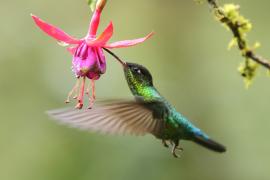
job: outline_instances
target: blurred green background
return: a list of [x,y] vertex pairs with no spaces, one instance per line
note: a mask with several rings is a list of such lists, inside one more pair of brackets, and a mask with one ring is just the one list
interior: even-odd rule
[[[107,136],[85,132],[59,125],[47,117],[45,110],[66,106],[63,101],[76,80],[70,70],[71,56],[52,39],[37,29],[30,16],[31,12],[77,37],[83,37],[87,31],[89,19],[91,14],[85,0],[53,0],[39,1],[35,0],[11,1],[1,0],[0,13],[1,26],[0,31],[0,92],[1,96],[0,107],[0,180],[7,180],[125,180],[145,179],[150,180],[180,179],[191,180],[201,179],[214,180],[251,180],[258,179],[262,180],[270,178],[270,145],[269,138],[270,134],[269,107],[270,78],[261,70],[250,90],[246,90],[237,69],[242,59],[236,49],[226,51],[231,35],[211,15],[207,4],[199,5],[192,0],[135,0],[121,0],[109,1],[103,13],[100,29],[102,31],[111,19],[115,24],[115,32],[112,41],[141,37],[152,30],[156,32],[155,36],[143,44],[135,47],[115,50],[116,53],[127,60],[143,64],[150,69],[154,77],[154,83],[163,95],[181,112],[207,133],[227,146],[228,152],[224,154],[216,154],[189,142],[181,142],[185,150],[180,159],[174,159],[168,150],[162,146],[160,141],[149,135],[144,137],[118,136]],[[262,45],[258,52],[269,58],[270,38],[269,11],[270,1],[266,0],[255,1],[233,0],[233,2],[242,5],[241,13],[253,21],[254,29],[249,35],[251,42],[259,40]],[[131,97],[120,66],[114,59],[107,55],[108,70],[97,83],[97,98]],[[231,3],[225,0],[220,3]]]

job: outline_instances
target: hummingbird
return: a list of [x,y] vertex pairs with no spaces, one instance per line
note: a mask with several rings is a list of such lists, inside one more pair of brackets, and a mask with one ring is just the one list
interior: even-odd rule
[[184,151],[179,145],[180,140],[186,140],[191,141],[216,152],[222,153],[226,151],[225,146],[213,140],[206,134],[180,113],[163,97],[155,87],[153,83],[153,79],[151,74],[147,68],[139,64],[126,62],[121,59],[108,49],[104,48],[104,49],[113,56],[122,64],[126,81],[134,97],[134,100],[105,100],[97,102],[91,109],[82,109],[80,110],[72,108],[61,109],[48,111],[49,116],[56,120],[75,128],[79,128],[83,130],[98,132],[105,134],[128,134],[140,136],[140,135],[151,134],[161,141],[164,146],[168,148],[171,144],[171,152],[174,157],[179,157],[177,151]]

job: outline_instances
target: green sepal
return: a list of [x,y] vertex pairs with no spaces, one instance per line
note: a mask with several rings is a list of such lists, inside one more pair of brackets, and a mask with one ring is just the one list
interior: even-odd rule
[[91,10],[94,11],[95,9],[96,4],[97,0],[87,0],[87,2]]

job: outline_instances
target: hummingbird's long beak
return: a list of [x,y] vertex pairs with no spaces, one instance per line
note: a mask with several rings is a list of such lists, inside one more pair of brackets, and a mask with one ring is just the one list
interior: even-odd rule
[[102,48],[111,55],[119,62],[122,64],[123,68],[126,68],[127,67],[127,63],[119,58],[118,56],[108,49],[106,48]]

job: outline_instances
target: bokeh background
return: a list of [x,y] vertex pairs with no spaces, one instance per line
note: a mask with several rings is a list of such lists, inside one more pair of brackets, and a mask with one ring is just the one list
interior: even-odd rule
[[[83,37],[87,31],[91,13],[84,0],[45,0],[17,0],[13,1],[1,0],[0,13],[1,26],[0,31],[0,120],[0,180],[7,180],[130,180],[141,179],[154,180],[177,179],[194,180],[198,179],[217,180],[237,180],[241,179],[250,180],[258,179],[262,180],[270,178],[270,144],[269,140],[270,132],[269,110],[270,104],[270,80],[265,71],[261,70],[250,90],[245,89],[242,79],[238,73],[237,68],[242,59],[236,49],[227,52],[227,46],[231,38],[231,33],[227,32],[211,15],[207,4],[199,5],[192,0],[135,0],[121,0],[109,1],[102,16],[101,30],[113,19],[115,31],[112,41],[140,37],[153,30],[156,32],[155,36],[144,44],[131,48],[115,50],[117,54],[127,60],[143,64],[151,70],[155,84],[162,94],[181,112],[207,133],[227,146],[228,152],[224,154],[216,154],[189,142],[181,142],[185,150],[180,159],[174,159],[166,148],[152,136],[139,137],[123,136],[107,136],[85,132],[59,125],[47,117],[45,110],[66,106],[64,101],[68,92],[75,82],[75,78],[70,70],[71,56],[52,39],[37,29],[30,17],[30,13],[34,13],[47,21],[60,27],[74,36]],[[269,58],[270,38],[269,11],[270,1],[266,0],[255,1],[233,0],[234,3],[241,4],[241,12],[253,21],[254,29],[249,35],[250,42],[260,41],[262,45],[258,52]],[[97,83],[97,97],[102,98],[131,97],[120,66],[114,59],[107,55],[108,71]],[[220,3],[232,2],[224,0]]]

